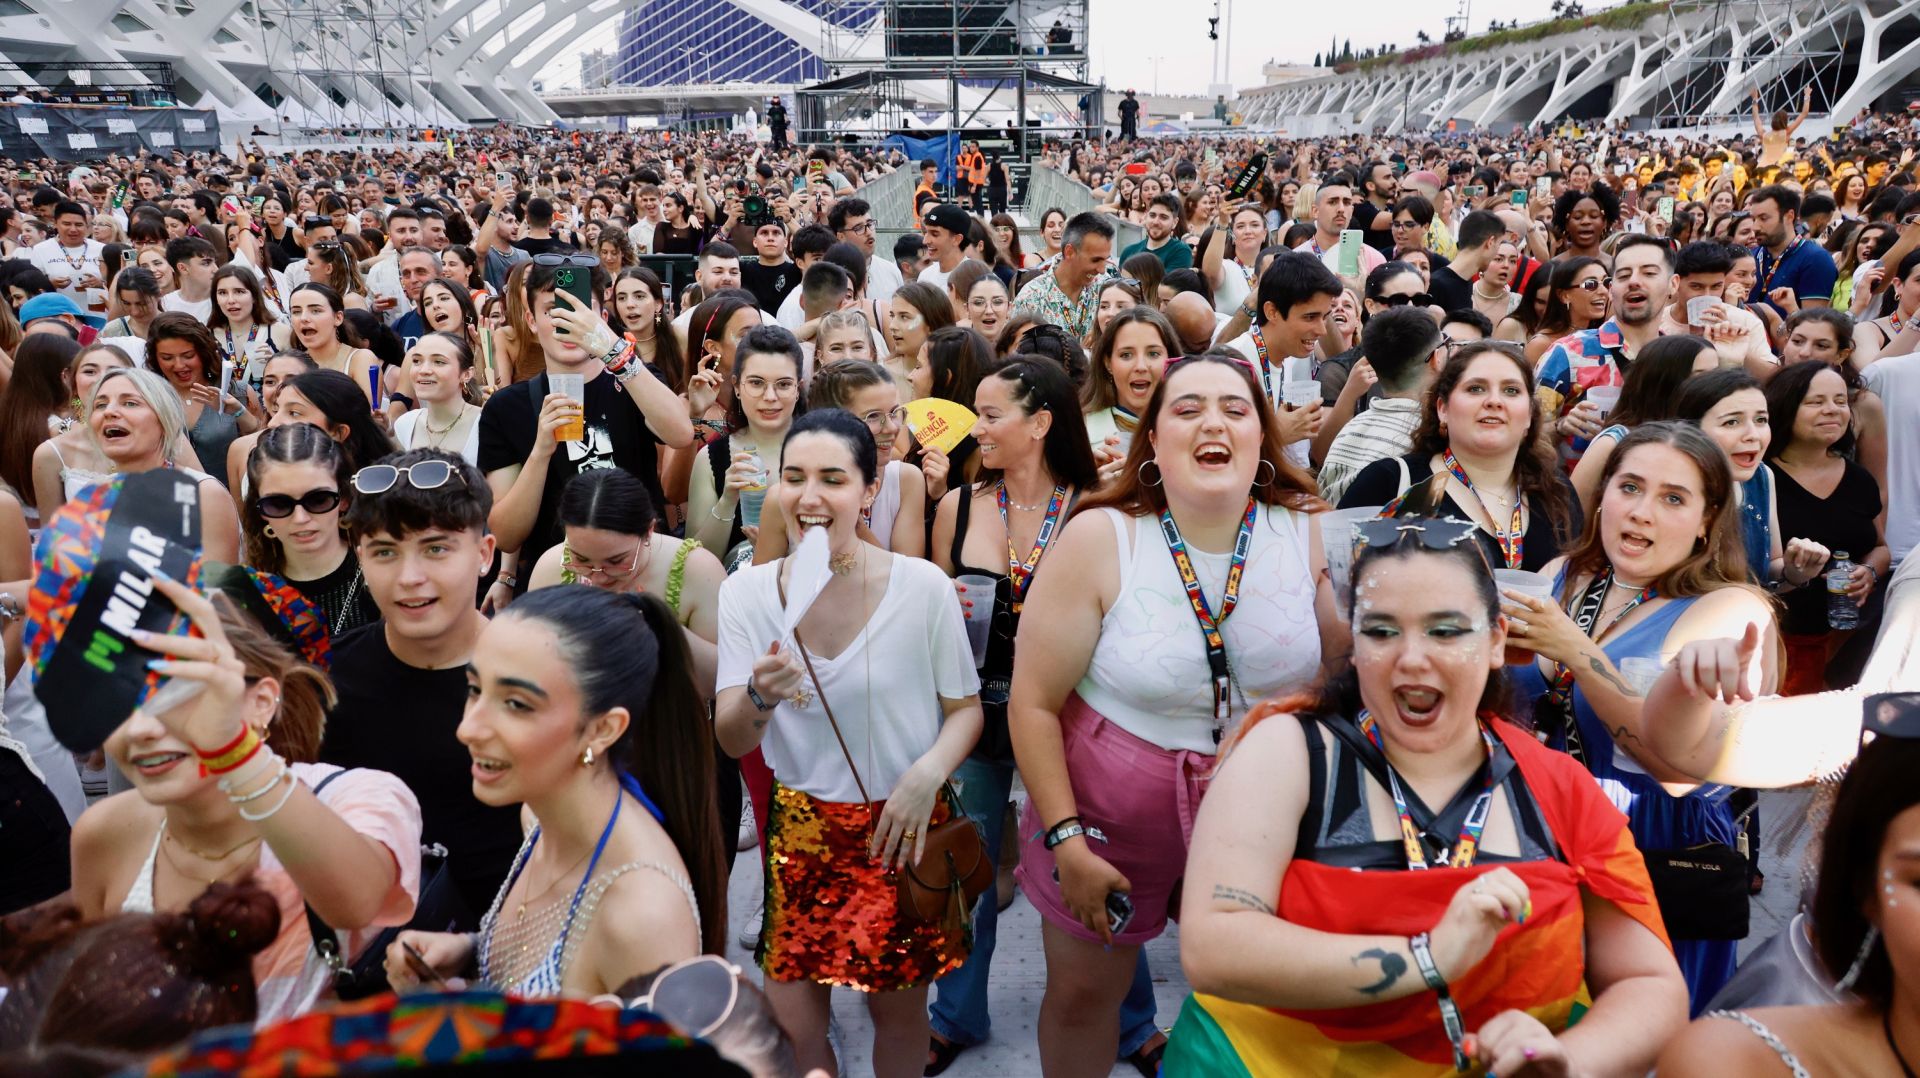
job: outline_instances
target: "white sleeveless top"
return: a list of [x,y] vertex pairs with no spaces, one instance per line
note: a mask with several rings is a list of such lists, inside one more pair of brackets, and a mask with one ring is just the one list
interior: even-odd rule
[[879,540],[890,549],[894,522],[901,507],[900,480],[901,461],[890,461],[883,467],[879,489],[871,508],[870,529]]
[[[1100,510],[1114,525],[1121,576],[1115,605],[1105,616],[1091,662],[1076,691],[1089,706],[1126,731],[1163,748],[1214,755],[1218,748],[1214,737],[1213,692],[1204,639],[1155,517],[1132,518],[1110,507]],[[1262,505],[1258,511],[1237,605],[1221,629],[1234,684],[1228,734],[1263,697],[1305,687],[1318,676],[1321,650],[1314,604],[1315,588],[1310,566],[1309,515],[1284,508]],[[1218,613],[1232,552],[1211,553],[1192,548],[1188,550],[1211,611]]]

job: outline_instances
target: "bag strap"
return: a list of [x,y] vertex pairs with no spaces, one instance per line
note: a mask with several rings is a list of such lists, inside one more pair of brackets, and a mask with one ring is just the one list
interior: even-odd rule
[[[337,933],[314,909],[310,903],[305,903],[303,898],[304,909],[313,948],[326,966],[337,974],[344,969],[346,962],[341,950]],[[327,786],[350,769],[342,768],[324,777],[314,786],[312,791],[317,799]]]
[[1404,495],[1411,485],[1411,480],[1409,468],[1404,456],[1398,456],[1394,458],[1398,472],[1398,486],[1396,492],[1396,497]]
[[[864,802],[870,806],[873,801],[863,781],[822,687],[807,649],[796,625],[793,633],[796,646],[804,663],[816,697],[825,713]],[[776,578],[777,589],[783,611],[786,603],[784,582]]]

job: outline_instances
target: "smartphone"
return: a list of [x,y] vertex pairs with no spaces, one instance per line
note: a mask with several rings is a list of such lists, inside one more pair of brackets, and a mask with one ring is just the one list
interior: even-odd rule
[[1528,201],[1528,192],[1524,189],[1516,189],[1510,193],[1510,205],[1516,208],[1524,209]]
[[[242,394],[235,392],[234,379],[234,361],[228,357],[221,360],[218,388],[221,393],[234,395],[238,400]],[[216,402],[216,407],[224,409],[224,402]]]
[[1550,177],[1542,176],[1535,180],[1535,197],[1543,201],[1551,198],[1552,181]]
[[1241,168],[1227,192],[1227,197],[1229,201],[1244,199],[1255,187],[1264,172],[1268,158],[1264,152],[1257,152]]
[[266,199],[265,195],[255,195],[250,198],[249,203],[250,212],[254,214],[259,214],[263,206]]
[[1474,185],[1465,185],[1464,190],[1465,196],[1470,199],[1484,198],[1487,193],[1485,185]]
[[425,982],[443,990],[448,987],[446,981],[429,965],[424,956],[412,943],[403,941],[402,945],[408,966]]
[[1340,236],[1338,262],[1339,267],[1338,272],[1342,277],[1353,277],[1358,275],[1360,270],[1361,249],[1365,235],[1360,230],[1348,229],[1342,231]]
[[1675,199],[1671,196],[1661,196],[1656,203],[1656,215],[1664,222],[1670,225],[1673,221]]
[[1108,926],[1111,934],[1118,935],[1128,927],[1134,915],[1135,911],[1130,895],[1124,892],[1114,891],[1106,895],[1105,906],[1108,917]]
[[592,272],[590,268],[578,266],[561,266],[556,269],[554,281],[556,289],[565,291],[578,300],[584,309],[592,310]]
[[513,186],[513,178],[508,172],[497,172],[494,177],[496,186],[499,187],[509,188]]
[[111,200],[111,208],[115,209],[119,209],[124,205],[128,192],[128,186],[124,183],[115,186]]

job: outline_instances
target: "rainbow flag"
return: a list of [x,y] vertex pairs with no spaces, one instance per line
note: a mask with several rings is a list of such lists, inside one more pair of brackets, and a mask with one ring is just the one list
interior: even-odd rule
[[[1411,936],[1430,929],[1457,889],[1484,873],[1503,866],[1520,876],[1529,888],[1534,912],[1525,925],[1509,925],[1500,933],[1489,956],[1450,986],[1469,1033],[1509,1009],[1523,1010],[1555,1032],[1569,1027],[1591,1003],[1584,981],[1583,891],[1612,902],[1670,946],[1644,865],[1621,813],[1608,802],[1587,771],[1507,722],[1493,723],[1567,859],[1421,871],[1358,871],[1295,860],[1283,879],[1278,916],[1292,923],[1334,933]],[[1347,1008],[1308,1011],[1266,1007],[1195,993],[1184,1004],[1163,1059],[1162,1078],[1298,1075],[1324,1078],[1406,1078],[1456,1074],[1435,995],[1423,992],[1400,1000]]]

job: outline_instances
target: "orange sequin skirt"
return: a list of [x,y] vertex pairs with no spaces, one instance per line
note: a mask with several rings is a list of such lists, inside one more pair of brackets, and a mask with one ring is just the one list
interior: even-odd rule
[[[971,948],[971,924],[955,938],[939,924],[909,922],[899,914],[895,879],[867,851],[873,824],[884,808],[884,802],[867,805],[824,802],[775,782],[766,834],[765,918],[755,958],[769,979],[790,982],[803,981],[851,987],[863,991],[887,991],[928,983],[962,964]],[[945,803],[936,803],[934,824],[951,814]]]

